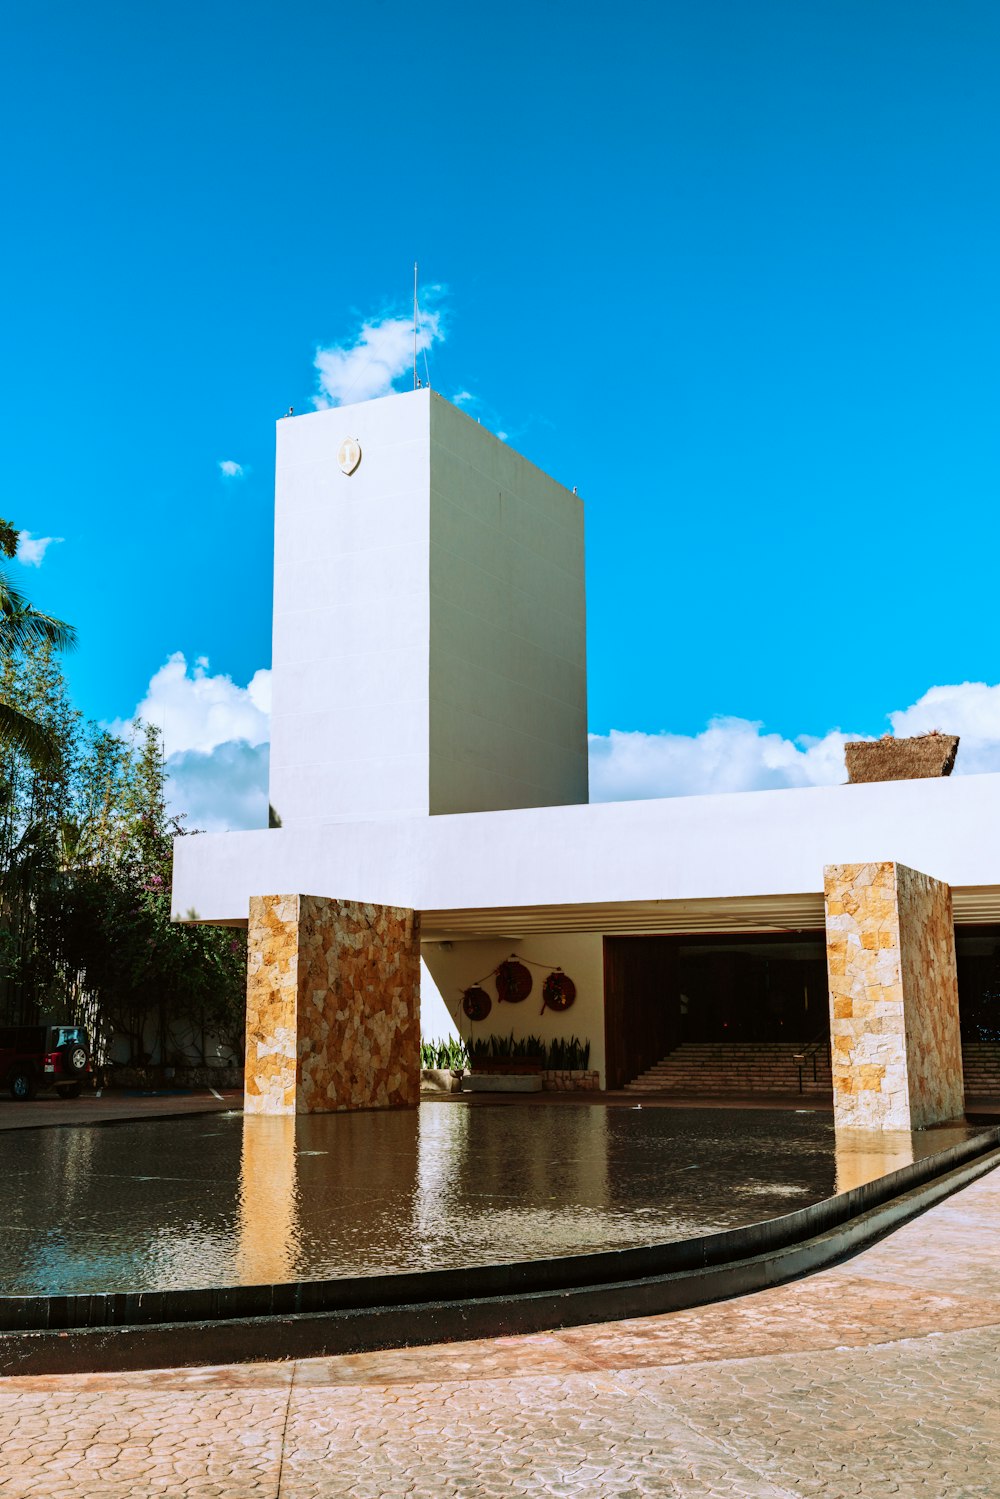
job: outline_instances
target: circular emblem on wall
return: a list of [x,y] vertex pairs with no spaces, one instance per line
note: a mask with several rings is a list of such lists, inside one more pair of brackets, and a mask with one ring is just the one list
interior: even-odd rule
[[543,985],[543,1011],[547,1007],[557,1012],[565,1011],[574,1003],[576,995],[576,986],[572,979],[559,969],[547,975]]
[[498,998],[499,1002],[517,1003],[526,999],[532,988],[532,977],[528,969],[521,963],[513,959],[502,962],[496,970],[495,977]]
[[360,464],[362,453],[359,441],[353,437],[347,437],[342,441],[338,454],[338,463],[343,473],[348,476],[354,473]]
[[487,992],[480,987],[474,986],[465,990],[463,996],[463,1011],[469,1019],[475,1021],[484,1020],[488,1015],[492,1007],[492,1001]]

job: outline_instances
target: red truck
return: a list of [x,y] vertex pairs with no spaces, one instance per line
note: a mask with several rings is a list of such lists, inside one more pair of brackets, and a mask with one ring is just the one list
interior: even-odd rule
[[91,1072],[89,1036],[86,1030],[74,1025],[48,1025],[0,1027],[0,1084],[8,1089],[13,1099],[23,1101],[32,1099],[40,1089],[54,1088],[61,1098],[76,1098],[80,1094],[84,1078]]

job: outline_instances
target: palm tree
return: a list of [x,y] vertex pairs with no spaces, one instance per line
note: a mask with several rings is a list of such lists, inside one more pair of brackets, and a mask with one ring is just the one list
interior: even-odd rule
[[[9,658],[19,650],[32,645],[47,643],[57,649],[71,649],[76,643],[76,633],[73,627],[60,620],[35,610],[24,594],[0,571],[0,660]],[[24,753],[37,768],[44,769],[53,763],[58,753],[55,741],[45,726],[4,699],[0,699],[0,746]]]
[[62,818],[57,826],[57,858],[60,871],[65,874],[72,873],[91,864],[95,854],[94,839],[95,825],[89,820],[78,821],[70,818]]

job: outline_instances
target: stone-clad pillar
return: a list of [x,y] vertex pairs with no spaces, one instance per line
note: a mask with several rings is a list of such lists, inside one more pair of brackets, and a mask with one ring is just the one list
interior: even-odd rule
[[824,870],[835,1120],[839,1128],[916,1130],[964,1114],[964,1098],[951,887],[905,866],[886,862],[829,866]]
[[247,1113],[286,1114],[413,1106],[420,1102],[419,921],[412,910],[302,895],[252,897],[249,916],[245,1107]]

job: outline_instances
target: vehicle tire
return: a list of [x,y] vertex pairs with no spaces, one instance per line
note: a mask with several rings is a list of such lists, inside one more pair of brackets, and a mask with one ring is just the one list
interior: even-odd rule
[[73,1077],[81,1077],[86,1071],[89,1059],[86,1048],[80,1041],[70,1042],[59,1048],[59,1053],[62,1058],[63,1069],[66,1074]]
[[60,1098],[69,1099],[75,1099],[80,1097],[82,1089],[81,1083],[77,1082],[63,1085],[57,1085],[57,1092]]
[[32,1071],[24,1067],[19,1067],[10,1075],[9,1086],[12,1098],[17,1101],[29,1101],[35,1097],[37,1090],[37,1085],[35,1077]]

